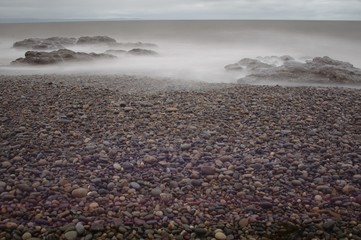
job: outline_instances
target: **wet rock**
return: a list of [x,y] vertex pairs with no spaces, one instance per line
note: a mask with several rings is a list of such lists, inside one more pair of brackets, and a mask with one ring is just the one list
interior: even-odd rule
[[126,53],[130,55],[141,56],[154,56],[158,55],[158,53],[152,50],[137,48],[135,48],[131,50]]
[[120,169],[121,171],[122,167],[119,163],[114,163],[113,166],[114,169],[119,171]]
[[277,81],[298,82],[305,83],[309,82],[316,83],[339,84],[361,84],[361,70],[346,62],[335,60],[326,56],[324,57],[317,57],[310,61],[303,63],[292,61],[286,62],[282,65],[278,67],[272,67],[261,69],[257,69],[251,74],[238,80],[239,83],[247,82],[268,81]]
[[12,62],[12,64],[17,64],[40,65],[45,65],[61,63],[68,62],[77,62],[92,61],[100,59],[113,59],[117,57],[107,54],[100,54],[92,53],[76,52],[66,49],[60,49],[60,50],[49,52],[27,51],[25,54],[25,58],[19,58]]
[[56,37],[52,37],[48,38],[44,38],[46,39],[40,38],[31,38],[25,39],[21,41],[15,42],[13,45],[14,48],[21,48],[39,50],[44,50],[61,49],[65,47],[66,46],[74,45],[77,39],[76,38]]
[[248,58],[245,58],[234,64],[226,65],[225,68],[227,70],[233,70],[231,71],[238,70],[246,70],[249,72],[260,71],[258,70],[274,67],[274,65],[271,65],[260,61],[260,60]]
[[102,221],[95,221],[91,224],[90,229],[90,231],[95,232],[100,232],[105,230],[104,222]]
[[98,44],[105,44],[109,45],[110,44],[115,44],[116,42],[116,40],[110,37],[106,36],[83,36],[78,39],[76,43],[77,45],[81,45]]

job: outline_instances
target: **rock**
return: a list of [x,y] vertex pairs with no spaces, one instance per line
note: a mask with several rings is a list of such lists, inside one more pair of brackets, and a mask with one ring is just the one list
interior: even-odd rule
[[25,183],[20,183],[22,184],[18,184],[17,187],[19,189],[23,192],[28,192],[32,191],[32,187]]
[[99,232],[104,231],[105,228],[104,223],[103,221],[95,221],[91,224],[90,231],[95,232]]
[[215,234],[215,238],[218,240],[226,240],[227,238],[227,236],[222,232],[216,232]]
[[157,162],[157,158],[153,156],[149,155],[145,155],[143,159],[144,163],[151,164]]
[[64,238],[67,240],[76,240],[77,238],[77,232],[75,231],[68,231],[70,232],[66,232],[64,235]]
[[182,143],[180,147],[181,149],[182,150],[188,150],[193,146],[191,144],[185,143],[183,145]]
[[154,197],[159,197],[162,192],[163,191],[159,188],[155,188],[151,190],[151,195]]
[[91,61],[101,59],[112,59],[117,57],[107,54],[100,54],[92,53],[76,52],[66,49],[61,49],[59,50],[50,52],[46,52],[28,51],[25,54],[25,58],[19,58],[12,62],[12,64],[17,64],[40,65],[44,65],[61,63],[68,62],[76,62]]
[[202,184],[202,180],[198,179],[193,179],[191,182],[192,185],[195,186],[201,186]]
[[325,221],[322,226],[325,230],[329,230],[333,228],[335,226],[336,222],[334,220],[330,219],[329,219]]
[[225,68],[227,70],[245,70],[249,72],[253,72],[258,71],[262,69],[265,69],[274,67],[274,65],[271,65],[260,61],[260,60],[248,58],[245,58],[234,64],[226,65]]
[[135,48],[131,50],[126,53],[130,55],[143,56],[154,56],[158,55],[158,53],[152,50],[137,48]]
[[265,202],[260,202],[259,204],[262,208],[267,209],[271,209],[273,206],[274,205],[270,202],[264,201]]
[[66,46],[74,45],[77,40],[76,38],[56,37],[52,37],[44,39],[40,38],[31,38],[25,39],[21,41],[15,42],[13,45],[14,48],[21,48],[39,50],[46,50],[61,49],[65,47]]
[[27,240],[31,238],[32,236],[33,235],[29,232],[25,232],[22,236],[22,240]]
[[105,51],[105,54],[109,54],[118,56],[119,55],[123,55],[127,53],[127,51],[123,50],[110,49],[110,50]]
[[125,48],[150,48],[159,47],[156,44],[152,43],[136,42],[128,42],[126,43],[121,43],[113,44],[113,46],[115,46]]
[[249,224],[249,219],[248,218],[244,218],[240,220],[239,223],[240,227],[243,228],[247,227]]
[[361,69],[355,68],[352,64],[332,59],[326,56],[327,57],[317,57],[310,61],[303,63],[292,61],[286,61],[283,65],[260,69],[256,69],[249,75],[238,80],[239,83],[245,83],[261,81],[273,81],[278,82],[282,81],[308,83],[306,82],[333,84],[361,84]]
[[321,195],[315,195],[314,199],[317,201],[322,201],[323,199]]
[[74,189],[72,192],[72,196],[76,198],[82,198],[86,197],[88,193],[88,189],[84,188],[76,188],[78,189]]
[[355,191],[356,190],[355,187],[349,184],[345,185],[342,189],[342,191],[345,193],[351,193]]
[[1,164],[2,168],[6,168],[4,169],[9,168],[12,166],[11,162],[7,161],[3,161]]
[[170,112],[176,112],[179,110],[175,107],[169,107],[165,109],[167,110],[165,111]]
[[203,236],[207,234],[207,229],[199,227],[195,227],[197,228],[194,228],[194,232],[199,236]]
[[105,44],[109,45],[117,43],[116,42],[116,40],[110,37],[106,36],[91,36],[93,37],[87,36],[83,36],[78,39],[76,43],[77,45],[92,44]]
[[114,169],[120,171],[118,170],[122,170],[122,166],[118,163],[114,163],[113,166]]
[[217,172],[216,171],[215,167],[211,166],[204,165],[206,166],[202,166],[201,169],[201,174],[206,175],[213,175]]
[[141,186],[136,182],[131,182],[129,185],[130,187],[137,190],[141,188]]

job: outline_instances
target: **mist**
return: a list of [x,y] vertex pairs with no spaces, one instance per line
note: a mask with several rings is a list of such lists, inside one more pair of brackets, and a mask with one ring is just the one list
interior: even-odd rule
[[[3,33],[0,38],[0,48],[2,53],[0,57],[0,74],[22,75],[29,74],[114,74],[144,76],[159,78],[173,79],[177,81],[185,80],[219,83],[223,82],[232,83],[244,76],[243,72],[225,71],[224,66],[238,61],[243,58],[290,55],[300,62],[318,56],[329,56],[335,59],[352,63],[356,67],[361,67],[361,49],[359,48],[361,40],[361,26],[352,22],[332,22],[244,21],[131,21],[129,22],[117,22],[59,23],[15,24],[0,24],[0,29]],[[16,66],[10,65],[11,61],[24,56],[25,50],[12,48],[13,42],[32,37],[50,37],[54,36],[69,37],[92,36],[95,35],[106,35],[114,38],[119,42],[149,42],[157,44],[157,48],[151,49],[157,52],[159,56],[131,56],[126,54],[117,56],[116,60],[97,61],[82,63],[70,63],[47,66]],[[73,51],[103,53],[112,48],[105,46],[73,46],[68,48]]]

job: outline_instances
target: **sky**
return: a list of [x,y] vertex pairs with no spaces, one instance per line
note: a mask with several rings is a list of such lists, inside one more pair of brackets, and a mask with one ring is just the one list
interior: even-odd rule
[[298,20],[361,20],[361,0],[254,0],[0,0],[0,21],[19,21],[19,19],[35,20],[50,19],[56,20],[109,19],[253,19]]

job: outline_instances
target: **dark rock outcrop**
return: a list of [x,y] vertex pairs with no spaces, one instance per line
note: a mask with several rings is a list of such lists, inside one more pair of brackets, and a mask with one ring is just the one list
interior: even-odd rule
[[77,40],[76,38],[56,37],[53,37],[44,39],[40,38],[31,38],[25,39],[21,41],[15,42],[13,45],[14,48],[22,48],[26,49],[43,50],[47,50],[60,49],[66,47],[64,46],[74,45]]
[[126,43],[120,43],[112,44],[112,46],[116,47],[129,48],[127,49],[132,48],[154,48],[159,47],[156,44],[150,43],[137,42],[133,43],[132,42],[128,42]]
[[60,50],[49,52],[27,51],[25,54],[25,58],[19,58],[12,62],[12,64],[17,64],[40,65],[44,65],[60,63],[65,62],[75,62],[90,61],[98,59],[109,59],[116,58],[115,56],[108,54],[85,53],[81,52],[76,52],[66,49],[60,49]]
[[262,69],[265,69],[274,67],[274,65],[271,65],[260,61],[260,60],[248,58],[245,58],[236,63],[227,65],[225,67],[226,70],[230,70],[234,71],[234,70],[238,71],[241,70],[245,70],[248,72],[253,72],[258,71]]
[[344,84],[361,84],[361,69],[355,68],[352,64],[345,62],[332,59],[326,56],[324,57],[317,57],[310,61],[304,63],[293,61],[287,61],[282,65],[278,67],[273,67],[257,71],[238,80],[239,83],[261,82],[268,81],[302,83],[302,82],[311,83]]
[[76,44],[80,45],[89,44],[108,44],[106,45],[112,44],[116,44],[116,40],[110,37],[106,36],[94,36],[92,37],[86,36],[82,37],[81,37],[77,40]]
[[158,53],[152,50],[138,48],[134,48],[136,49],[133,49],[127,52],[127,54],[141,56],[154,56],[158,55]]
[[127,53],[127,51],[123,50],[110,49],[106,51],[105,50],[105,54],[118,55],[123,55]]

